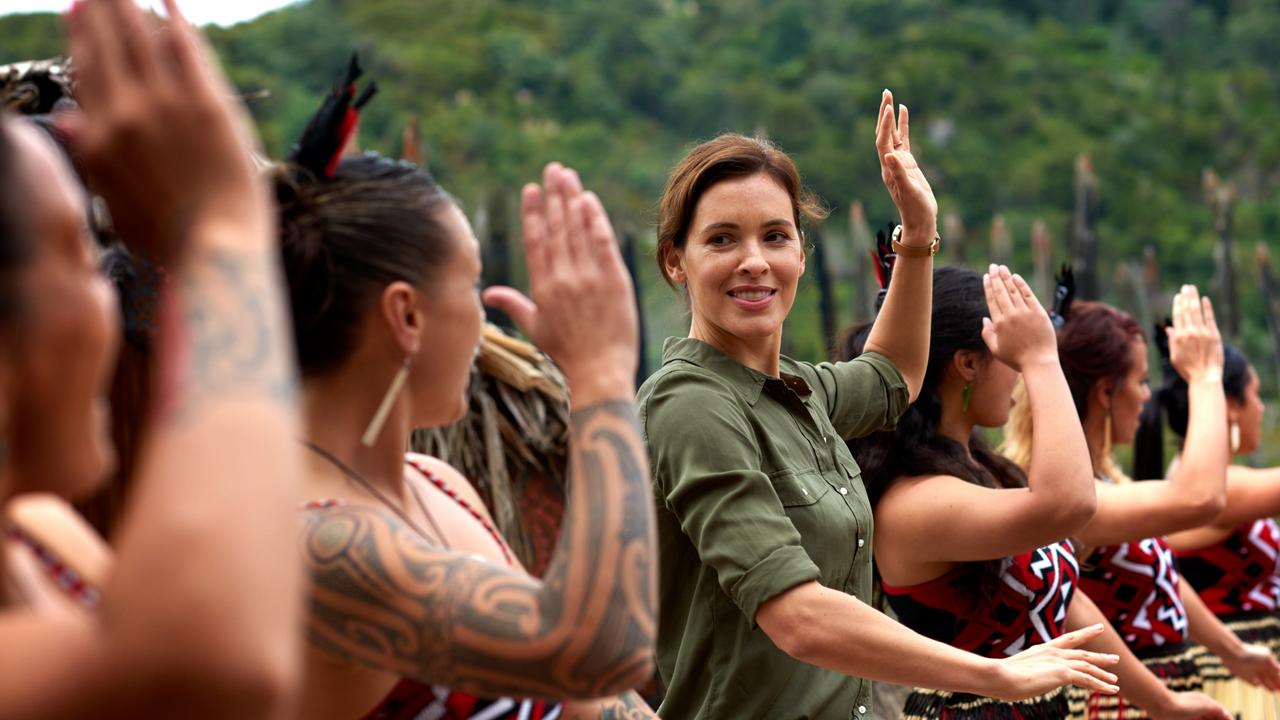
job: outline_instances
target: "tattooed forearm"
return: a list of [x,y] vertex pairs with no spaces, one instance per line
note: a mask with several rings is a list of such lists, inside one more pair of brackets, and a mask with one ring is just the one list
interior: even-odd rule
[[297,385],[290,349],[292,337],[286,317],[277,265],[270,253],[203,249],[184,262],[165,312],[165,330],[162,349],[161,417],[188,422],[213,401],[233,397],[260,397],[273,402],[288,403],[295,397]]
[[614,698],[592,701],[565,702],[562,706],[560,720],[653,720],[658,717],[652,708],[635,692],[631,691]]
[[627,690],[650,677],[656,624],[655,549],[646,457],[631,402],[599,404],[573,413],[571,424],[570,496],[559,543],[542,582],[516,570],[429,546],[391,514],[365,507],[337,507],[310,514],[305,546],[313,581],[310,632],[314,645],[326,651],[421,680],[483,695],[518,694],[557,698],[600,698]]

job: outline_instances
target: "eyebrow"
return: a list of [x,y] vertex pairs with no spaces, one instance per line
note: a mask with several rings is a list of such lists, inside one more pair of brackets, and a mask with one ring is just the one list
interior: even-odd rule
[[[735,230],[741,228],[738,224],[730,222],[720,222],[718,223],[711,223],[703,228],[703,232],[724,229]],[[768,227],[781,226],[792,227],[793,224],[791,220],[783,218],[775,218],[762,223],[760,227]]]

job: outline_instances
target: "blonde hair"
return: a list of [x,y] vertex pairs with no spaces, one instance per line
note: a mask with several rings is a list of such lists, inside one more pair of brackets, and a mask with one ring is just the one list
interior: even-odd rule
[[[1003,440],[997,450],[1025,471],[1029,472],[1033,440],[1033,425],[1029,399],[1024,381],[1020,377],[1013,393],[1015,404],[1004,427]],[[1108,413],[1103,434],[1103,445],[1100,451],[1102,459],[1099,479],[1118,484],[1132,482],[1132,478],[1125,473],[1115,461],[1112,448],[1110,415]]]

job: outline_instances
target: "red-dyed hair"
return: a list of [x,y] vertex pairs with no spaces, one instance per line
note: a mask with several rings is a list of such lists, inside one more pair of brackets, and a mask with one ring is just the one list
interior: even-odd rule
[[1133,358],[1131,345],[1134,340],[1146,340],[1140,324],[1128,314],[1100,302],[1076,301],[1072,306],[1068,320],[1057,335],[1060,361],[1080,419],[1084,420],[1087,410],[1089,393],[1096,383],[1104,380],[1121,381],[1133,368]]

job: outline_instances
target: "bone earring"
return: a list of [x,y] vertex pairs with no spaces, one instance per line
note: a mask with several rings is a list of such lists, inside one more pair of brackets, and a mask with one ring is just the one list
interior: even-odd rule
[[373,447],[386,421],[392,406],[400,393],[408,377],[410,360],[407,356],[393,378],[391,383],[378,408],[366,429],[361,439],[362,444],[366,447]]
[[1241,444],[1241,434],[1239,425],[1236,423],[1231,423],[1229,435],[1230,437],[1230,447],[1233,454],[1239,451]]

